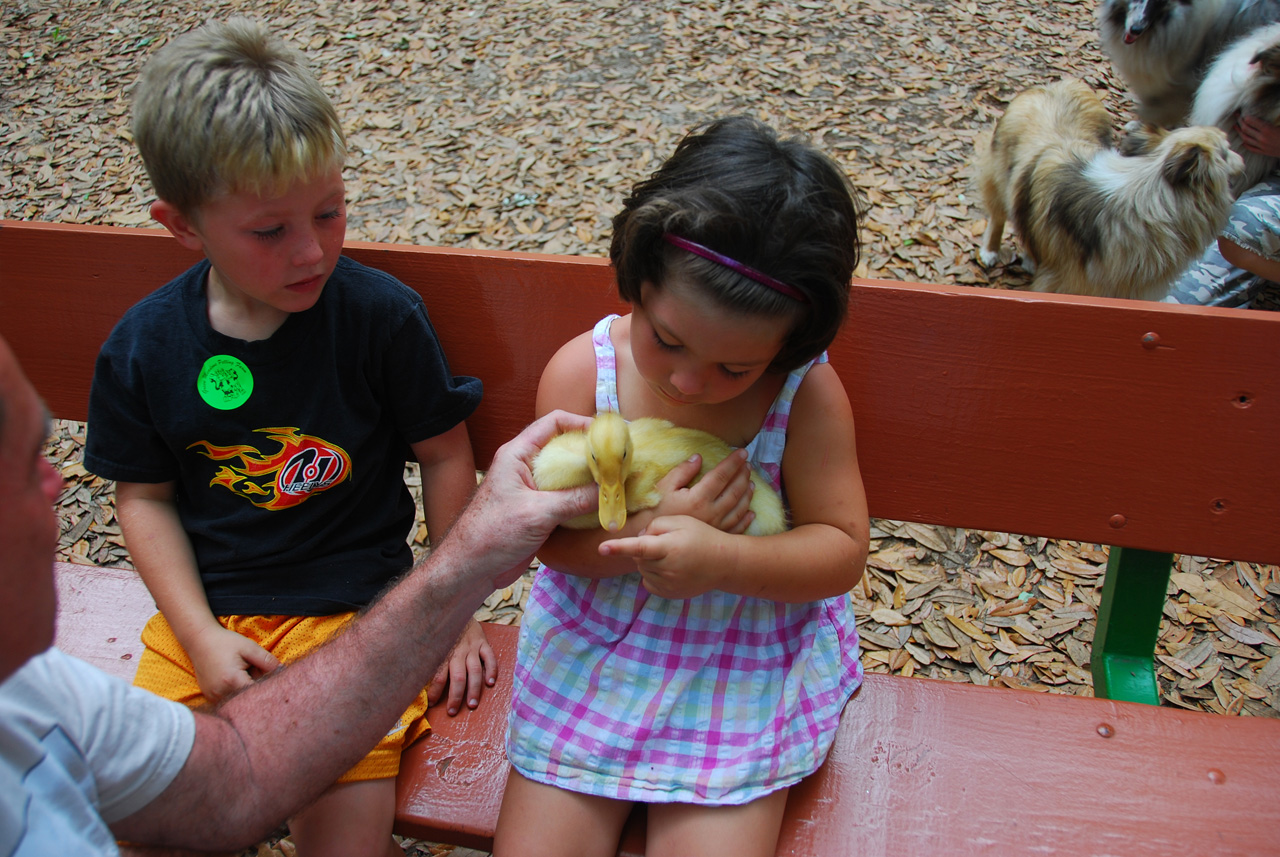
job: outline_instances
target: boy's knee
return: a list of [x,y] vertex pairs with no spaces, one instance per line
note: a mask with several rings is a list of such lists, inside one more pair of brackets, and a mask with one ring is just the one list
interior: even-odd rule
[[384,857],[403,854],[391,835],[394,818],[395,779],[379,779],[336,785],[289,821],[290,831],[299,857]]

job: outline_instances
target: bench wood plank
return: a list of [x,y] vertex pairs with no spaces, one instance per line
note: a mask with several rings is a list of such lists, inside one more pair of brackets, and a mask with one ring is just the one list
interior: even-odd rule
[[115,569],[58,562],[54,568],[58,607],[55,643],[62,650],[92,664],[108,673],[132,682],[143,648],[140,638],[143,627],[157,611],[154,601],[139,575],[131,569]]
[[[852,400],[858,428],[859,458],[871,512],[878,517],[1062,538],[1160,551],[1280,563],[1280,527],[1274,526],[1280,470],[1280,314],[869,280],[854,284],[849,320],[830,352]],[[349,242],[348,255],[392,273],[422,294],[455,371],[484,377],[486,398],[469,426],[481,469],[497,447],[530,421],[540,370],[558,346],[619,305],[611,292],[611,271],[602,259]],[[0,329],[58,417],[84,420],[94,358],[112,326],[129,306],[195,260],[161,230],[0,222]]]

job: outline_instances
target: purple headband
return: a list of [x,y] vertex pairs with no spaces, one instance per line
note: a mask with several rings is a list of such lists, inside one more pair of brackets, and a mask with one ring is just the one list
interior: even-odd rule
[[662,237],[667,243],[726,267],[746,277],[793,299],[808,304],[810,299],[801,291],[754,268],[702,245],[670,233],[664,233]]

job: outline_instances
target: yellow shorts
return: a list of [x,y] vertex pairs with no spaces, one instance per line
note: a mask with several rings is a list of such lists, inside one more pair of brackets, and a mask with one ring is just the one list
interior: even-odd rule
[[[196,679],[193,665],[162,614],[158,613],[149,620],[142,633],[144,648],[133,684],[193,708],[198,708],[207,704]],[[356,613],[319,617],[234,615],[217,617],[221,625],[256,642],[283,663],[288,664],[319,646],[340,631]],[[425,715],[428,705],[425,687],[392,729],[368,755],[339,779],[339,783],[354,782],[395,777],[398,773],[402,749],[430,730]]]

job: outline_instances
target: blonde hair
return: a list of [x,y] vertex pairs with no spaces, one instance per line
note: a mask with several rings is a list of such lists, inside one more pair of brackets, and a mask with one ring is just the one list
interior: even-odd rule
[[300,53],[274,38],[257,22],[241,18],[207,25],[181,36],[160,50],[145,68],[134,92],[133,135],[157,196],[190,216],[198,206],[222,192],[265,192],[320,173],[345,161],[346,143],[336,111]]

